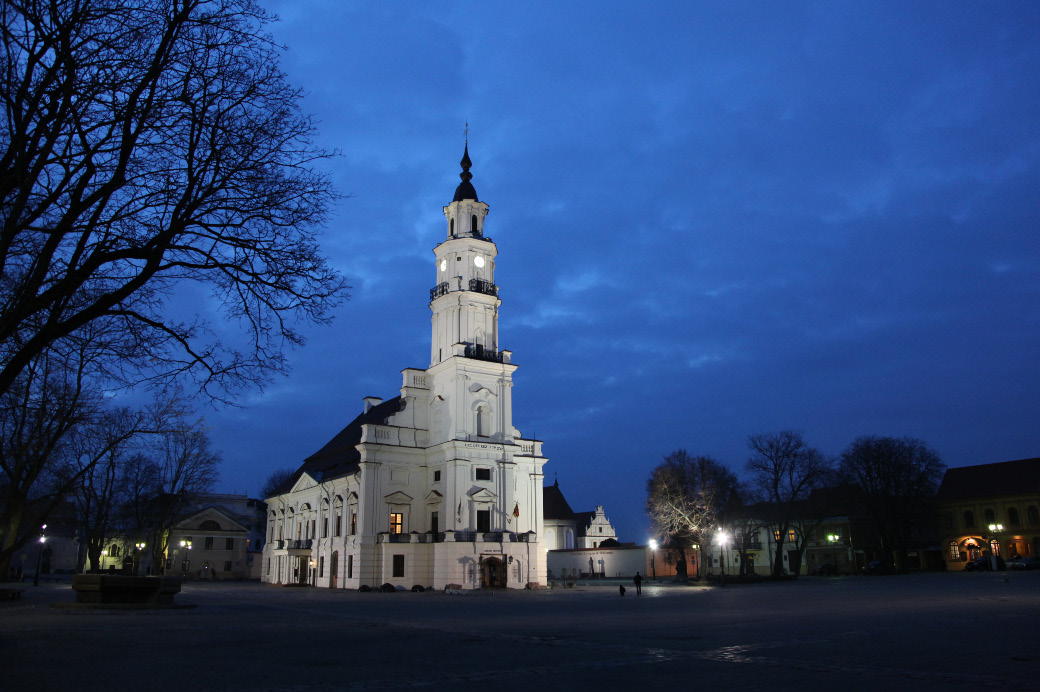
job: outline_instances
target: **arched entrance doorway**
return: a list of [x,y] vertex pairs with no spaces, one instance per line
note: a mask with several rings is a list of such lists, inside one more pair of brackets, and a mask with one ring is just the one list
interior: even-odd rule
[[506,570],[501,559],[494,557],[483,558],[481,565],[481,588],[506,588]]
[[335,589],[338,585],[338,568],[339,558],[338,551],[334,551],[331,556],[330,575],[330,581],[329,588]]

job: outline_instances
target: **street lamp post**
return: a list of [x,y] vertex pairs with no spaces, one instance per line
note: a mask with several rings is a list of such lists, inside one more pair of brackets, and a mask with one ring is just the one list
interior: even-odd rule
[[142,552],[147,545],[143,542],[139,542],[135,544],[136,550],[134,568],[134,575],[137,576],[139,575],[140,567],[140,562],[141,550]]
[[38,551],[38,558],[34,576],[33,586],[38,586],[39,582],[39,575],[42,564],[42,555],[44,548],[44,544],[46,539],[45,532],[47,525],[43,523],[40,533]]
[[192,540],[181,540],[179,544],[182,549],[184,549],[182,564],[182,580],[186,580],[186,575],[190,565],[189,551],[192,549]]
[[656,581],[655,555],[658,545],[656,540],[652,539],[648,542],[651,549],[651,563],[652,579]]
[[[990,524],[988,527],[991,533],[990,547],[991,557],[991,570],[994,572],[998,570],[996,550],[994,550],[994,540],[999,532],[1004,528],[1002,524]],[[998,546],[999,542],[997,542]]]
[[729,538],[724,529],[720,528],[718,530],[718,538],[720,545],[720,556],[721,574],[725,576],[725,566],[726,558],[725,551]]

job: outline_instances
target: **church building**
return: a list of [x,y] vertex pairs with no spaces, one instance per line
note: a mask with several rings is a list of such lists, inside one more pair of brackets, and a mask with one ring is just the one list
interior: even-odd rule
[[489,206],[479,200],[473,184],[467,145],[462,162],[461,182],[445,212],[445,239],[433,249],[434,286],[429,295],[432,318],[430,365],[426,370],[405,368],[399,395],[387,400],[366,396],[361,414],[303,463],[277,495],[268,498],[267,542],[263,554],[262,578],[264,582],[350,589],[390,584],[398,588],[523,588],[546,583],[546,548],[543,544],[543,442],[524,438],[513,425],[512,392],[514,366],[511,351],[499,349],[499,289],[495,280],[496,245],[484,232]]

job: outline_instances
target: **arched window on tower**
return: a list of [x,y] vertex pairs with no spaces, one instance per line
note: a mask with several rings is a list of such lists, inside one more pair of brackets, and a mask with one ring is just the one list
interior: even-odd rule
[[477,217],[475,214],[471,216],[471,230],[473,235],[480,235],[478,228],[478,224]]
[[486,437],[490,435],[490,413],[489,408],[483,404],[476,408],[476,433],[478,437]]
[[454,237],[455,235],[454,223],[454,219],[452,218],[449,222],[449,233],[451,237]]

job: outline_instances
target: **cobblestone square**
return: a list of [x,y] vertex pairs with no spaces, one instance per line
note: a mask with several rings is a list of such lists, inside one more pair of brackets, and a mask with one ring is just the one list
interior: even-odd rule
[[477,685],[503,690],[593,690],[762,688],[773,690],[836,689],[846,690],[999,688],[1040,691],[1040,572],[921,574],[881,577],[802,578],[794,582],[708,588],[673,585],[644,585],[642,597],[618,595],[617,584],[537,591],[498,591],[451,595],[439,592],[388,594],[278,587],[249,583],[189,583],[176,601],[196,607],[167,610],[87,610],[50,607],[75,600],[68,585],[27,586],[23,600],[0,604],[0,662],[5,690],[222,690],[227,692],[446,689]]

